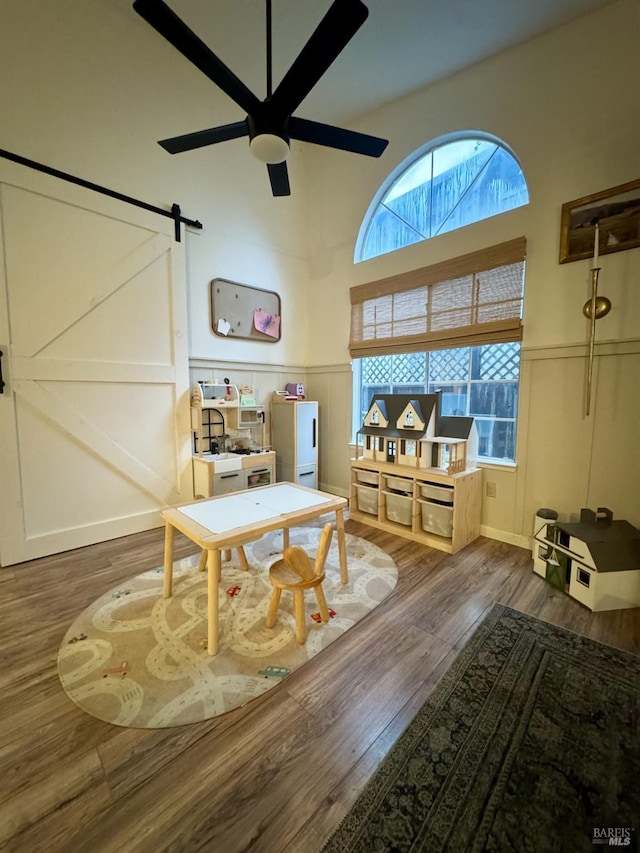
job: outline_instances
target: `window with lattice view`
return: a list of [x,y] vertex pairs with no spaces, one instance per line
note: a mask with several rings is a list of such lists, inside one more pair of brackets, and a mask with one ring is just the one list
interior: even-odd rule
[[354,359],[354,390],[360,397],[354,413],[354,425],[356,430],[362,425],[374,394],[400,393],[404,394],[441,392],[441,414],[446,415],[461,415],[474,417],[479,436],[479,458],[486,461],[515,462],[516,428],[520,358],[520,342],[512,342],[461,348]]

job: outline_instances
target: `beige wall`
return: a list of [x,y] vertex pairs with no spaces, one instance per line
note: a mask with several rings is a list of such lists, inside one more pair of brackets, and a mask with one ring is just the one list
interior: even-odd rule
[[[310,314],[319,319],[310,330],[309,361],[314,367],[308,385],[332,401],[331,430],[341,429],[351,408],[348,377],[349,287],[435,262],[524,234],[527,239],[527,264],[517,470],[489,467],[484,478],[496,483],[497,497],[483,500],[483,530],[490,535],[517,542],[530,535],[536,508],[551,505],[567,518],[582,507],[610,506],[616,515],[640,525],[640,421],[638,414],[640,327],[640,249],[601,257],[601,292],[613,301],[611,314],[599,322],[594,399],[590,418],[584,416],[585,357],[588,328],[581,309],[590,292],[589,261],[558,265],[560,213],[562,203],[640,177],[640,50],[640,4],[635,0],[623,1],[395,102],[360,121],[357,128],[390,136],[390,146],[381,161],[344,160],[332,152],[315,152],[310,171]],[[531,192],[527,207],[354,266],[353,253],[360,223],[381,181],[413,151],[432,138],[463,129],[476,129],[497,135],[516,151]],[[342,461],[340,440],[332,434],[330,447],[322,445],[322,481],[334,488],[347,488],[347,470],[326,457],[329,451]]]
[[[633,179],[640,175],[640,105],[637,82],[640,77],[639,0],[624,0],[400,100],[358,121],[357,128],[388,135],[391,143],[381,159],[345,158],[334,152],[314,149],[309,171],[310,207],[310,311],[325,321],[314,325],[309,353],[310,364],[346,362],[349,327],[349,286],[429,264],[524,234],[527,238],[527,283],[525,301],[525,348],[584,342],[585,325],[580,308],[588,294],[589,280],[587,262],[558,265],[560,211],[562,203]],[[431,139],[468,128],[488,132],[504,140],[517,153],[530,189],[529,206],[353,266],[353,253],[359,227],[378,186],[410,154]],[[640,336],[640,289],[631,286],[640,264],[637,250],[606,257],[601,280],[615,307],[600,329],[600,339],[634,338]],[[321,307],[328,302],[332,309],[328,314]]]
[[[590,420],[583,417],[586,324],[580,310],[589,289],[588,262],[557,265],[561,203],[640,176],[640,50],[639,0],[625,0],[397,101],[353,123],[353,128],[390,137],[388,152],[378,160],[295,144],[291,161],[292,197],[273,200],[264,167],[252,159],[243,140],[172,157],[157,146],[156,139],[238,119],[236,107],[154,35],[124,0],[105,2],[21,0],[13,3],[0,28],[0,54],[11,73],[0,75],[1,147],[167,208],[178,201],[185,215],[203,221],[205,230],[186,235],[191,380],[229,375],[234,383],[253,382],[260,402],[287,381],[306,381],[309,396],[321,401],[320,481],[326,489],[347,492],[351,413],[351,377],[348,352],[349,289],[352,285],[434,262],[524,234],[528,244],[523,370],[517,471],[489,469],[484,477],[497,483],[497,498],[484,500],[484,532],[515,541],[529,533],[534,510],[541,505],[555,506],[566,516],[585,505],[605,505],[639,525],[638,364],[640,345],[640,249],[602,257],[601,289],[613,302],[613,311],[598,326],[597,396]],[[354,267],[353,250],[362,218],[383,179],[416,149],[438,135],[472,128],[497,135],[512,147],[523,165],[531,196],[530,206]],[[209,327],[208,284],[216,276],[278,291],[282,298],[282,340],[274,345],[215,338]]]

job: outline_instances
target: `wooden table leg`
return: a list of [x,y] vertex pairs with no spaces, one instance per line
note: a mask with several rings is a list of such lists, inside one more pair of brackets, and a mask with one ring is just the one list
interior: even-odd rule
[[173,557],[173,550],[174,528],[170,522],[166,521],[165,526],[164,574],[163,579],[163,597],[166,599],[171,597],[172,593],[172,579]]
[[283,528],[282,534],[283,536],[283,553],[285,548],[289,547],[289,528]]
[[241,545],[237,547],[237,551],[240,564],[242,571],[248,571],[250,568],[244,549],[245,548]]
[[218,590],[221,571],[221,554],[219,549],[212,549],[207,552],[208,557],[207,559],[208,575],[207,579],[208,587],[208,635],[207,646],[209,655],[215,655],[218,651]]
[[336,510],[336,520],[338,544],[340,567],[341,581],[343,585],[348,584],[348,571],[347,564],[346,543],[344,523],[344,516],[342,508],[341,509]]

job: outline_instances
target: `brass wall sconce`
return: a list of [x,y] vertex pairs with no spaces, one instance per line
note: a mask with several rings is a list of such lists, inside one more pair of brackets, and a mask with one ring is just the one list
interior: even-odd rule
[[591,272],[592,288],[591,298],[585,302],[582,310],[585,317],[590,320],[587,385],[586,396],[585,415],[589,417],[592,385],[593,364],[595,340],[596,321],[609,313],[612,307],[611,301],[606,297],[598,295],[598,284],[600,268],[598,264],[599,256],[599,221],[595,219],[595,230],[593,264]]

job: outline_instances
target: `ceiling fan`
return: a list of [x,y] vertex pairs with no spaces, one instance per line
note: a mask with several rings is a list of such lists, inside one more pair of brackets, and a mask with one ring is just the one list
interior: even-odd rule
[[359,0],[335,0],[277,87],[272,92],[271,29],[271,0],[266,0],[267,70],[266,98],[260,101],[245,85],[172,10],[163,0],[134,0],[133,9],[247,113],[244,120],[159,141],[160,145],[169,153],[174,154],[245,136],[249,136],[251,152],[267,165],[273,196],[290,196],[290,189],[287,165],[290,139],[313,143],[371,157],[379,157],[387,146],[388,140],[301,118],[292,115],[362,25],[368,16],[368,8]]

